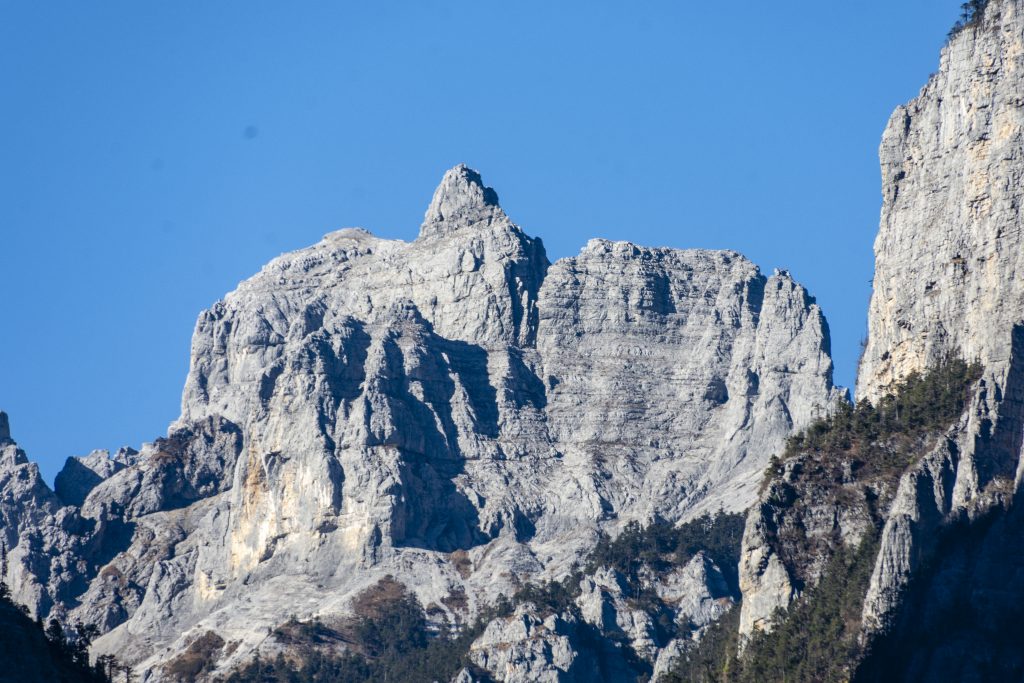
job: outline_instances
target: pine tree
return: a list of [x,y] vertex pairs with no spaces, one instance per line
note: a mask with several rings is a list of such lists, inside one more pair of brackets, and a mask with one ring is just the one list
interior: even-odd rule
[[58,619],[52,618],[48,623],[45,630],[45,634],[48,640],[55,645],[63,647],[65,643],[64,631]]
[[961,5],[961,16],[950,31],[949,36],[951,38],[963,30],[968,27],[977,25],[981,21],[989,0],[969,0]]
[[107,654],[99,656],[96,661],[96,668],[107,682],[113,682],[115,674],[121,667],[115,656]]
[[84,667],[88,667],[89,663],[89,649],[94,639],[100,635],[98,627],[93,624],[87,624],[79,621],[74,624],[74,629],[76,636],[74,643],[71,649],[73,657],[77,663]]
[[0,600],[5,600],[10,598],[10,590],[6,582],[8,567],[7,549],[5,540],[0,539]]

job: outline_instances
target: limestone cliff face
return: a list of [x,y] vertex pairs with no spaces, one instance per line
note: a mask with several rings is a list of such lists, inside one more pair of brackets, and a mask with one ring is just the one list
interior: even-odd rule
[[827,324],[808,293],[784,271],[765,278],[752,263],[735,253],[642,248],[631,244],[592,240],[579,256],[554,263],[541,291],[538,345],[549,387],[547,413],[550,433],[567,460],[594,468],[601,496],[617,509],[641,506],[647,518],[657,514],[675,519],[694,508],[740,510],[751,501],[764,464],[795,424],[807,424],[813,415],[824,413],[838,394],[826,379],[831,373]]
[[[981,361],[986,373],[975,389],[973,402],[947,440],[902,478],[883,531],[880,551],[864,607],[864,625],[867,633],[888,633],[891,640],[905,637],[907,624],[926,616],[924,604],[930,601],[932,621],[961,595],[983,602],[996,591],[1004,596],[991,621],[999,621],[998,613],[1019,613],[1021,585],[1003,551],[982,540],[989,535],[1012,535],[1008,528],[1024,531],[1013,512],[1021,483],[1021,434],[1024,423],[1024,296],[1020,275],[1023,242],[1021,213],[1024,169],[1024,4],[1018,0],[992,0],[978,22],[959,33],[943,51],[939,69],[916,99],[894,113],[881,144],[884,204],[876,251],[876,276],[869,320],[870,335],[857,386],[858,396],[875,397],[891,382],[951,352]],[[963,669],[949,669],[943,659],[957,647],[953,629],[943,645],[920,649],[914,665],[920,674],[944,678],[973,675],[972,662],[993,654],[981,647],[964,660]],[[978,575],[953,590],[937,581],[970,543],[988,551],[970,559]],[[960,624],[982,624],[984,619],[960,610]]]
[[[1024,530],[1017,508],[1022,469],[1021,434],[1024,429],[1024,291],[1021,280],[1024,155],[1024,4],[1019,0],[992,0],[976,22],[958,33],[942,51],[939,69],[913,101],[893,112],[880,148],[883,188],[881,224],[875,246],[876,266],[867,345],[857,379],[857,398],[876,401],[897,382],[952,355],[979,361],[984,369],[966,411],[946,433],[923,448],[920,458],[890,485],[881,483],[871,491],[874,522],[866,515],[849,519],[858,506],[845,503],[839,510],[824,504],[847,484],[840,482],[818,495],[802,519],[847,542],[858,542],[872,522],[880,528],[880,544],[862,612],[862,641],[870,646],[861,674],[867,680],[1016,680],[1024,665],[997,625],[1014,622],[1024,611],[1021,563],[1014,555]],[[771,626],[772,610],[790,605],[803,579],[835,548],[835,544],[783,562],[784,546],[779,540],[794,517],[794,504],[778,501],[788,473],[776,477],[748,518],[739,576],[743,592],[742,633]]]
[[992,0],[978,24],[964,29],[942,50],[939,67],[917,98],[895,110],[885,130],[880,148],[883,200],[880,228],[875,244],[876,267],[869,316],[869,335],[857,382],[857,397],[875,399],[894,381],[923,368],[951,352],[981,361],[986,367],[1004,366],[1009,360],[1012,327],[1024,317],[1024,258],[1021,210],[1024,192],[1024,5],[1013,0]]
[[[97,623],[107,632],[95,647],[138,664],[154,680],[166,675],[164,664],[210,630],[226,643],[212,667],[221,672],[270,645],[270,631],[289,617],[330,619],[346,613],[355,594],[389,574],[458,622],[520,581],[562,574],[591,546],[597,534],[631,520],[683,520],[708,509],[744,510],[754,499],[759,472],[791,431],[835,401],[827,324],[812,297],[785,272],[768,277],[736,253],[653,249],[595,239],[576,257],[549,264],[542,245],[510,221],[478,174],[462,165],[444,175],[414,243],[384,240],[356,228],[330,234],[314,246],[277,258],[198,318],[180,418],[164,438],[108,463],[96,455],[69,461],[55,497],[9,441],[2,467],[5,494],[30,502],[0,505],[8,547],[18,549],[19,592],[37,612]],[[41,528],[58,540],[61,514],[80,522],[85,549],[60,547],[61,562],[81,562],[80,583],[66,590],[33,564],[46,550],[28,539]],[[698,624],[720,612],[703,602],[721,597],[712,572],[701,565],[671,599]],[[571,636],[572,624],[526,617],[522,627]],[[638,626],[630,631],[652,663],[657,656]],[[541,656],[543,666],[569,665],[575,654]],[[497,623],[489,631],[496,643],[512,632]]]

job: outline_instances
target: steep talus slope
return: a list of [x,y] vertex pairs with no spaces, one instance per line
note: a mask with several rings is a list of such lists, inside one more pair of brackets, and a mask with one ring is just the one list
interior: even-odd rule
[[[97,623],[105,632],[95,652],[111,652],[160,678],[172,677],[197,650],[206,654],[201,676],[226,671],[260,653],[287,651],[276,630],[285,621],[338,620],[351,611],[354,598],[385,579],[405,585],[438,623],[465,624],[486,605],[530,582],[563,575],[592,548],[602,530],[614,531],[630,520],[679,522],[711,509],[743,510],[754,500],[760,471],[790,433],[835,402],[827,324],[814,300],[784,272],[766,277],[738,253],[648,248],[596,240],[575,257],[549,265],[542,244],[510,221],[477,173],[461,165],[445,174],[414,243],[384,240],[356,228],[330,234],[314,246],[277,258],[198,318],[180,418],[165,437],[107,466],[92,456],[68,462],[57,498],[17,450],[4,460],[1,507],[19,596],[37,612]],[[681,583],[688,588],[664,604],[681,605],[720,598],[713,569],[706,567]],[[37,565],[47,556],[81,564],[78,583],[69,587]],[[638,626],[625,638],[652,663],[659,650]],[[59,533],[65,518],[82,527],[78,534]],[[55,551],[30,540],[35,533],[52,539]],[[528,678],[537,672],[525,661],[513,663]],[[497,623],[490,636],[508,637]],[[475,651],[490,648],[484,636]]]
[[[799,454],[782,464],[748,518],[741,568],[743,591],[742,633],[746,638],[781,618],[773,610],[793,604],[810,576],[812,585],[831,556],[870,537],[878,539],[870,579],[863,588],[858,654],[849,669],[865,680],[1020,680],[1024,663],[1007,629],[1024,616],[1024,569],[1019,551],[1024,533],[1019,507],[1024,421],[1024,296],[1018,269],[1022,252],[1021,207],[1024,165],[1024,4],[1017,0],[992,0],[943,50],[939,69],[916,99],[894,112],[881,144],[883,204],[867,345],[858,376],[857,399],[876,403],[908,379],[960,356],[981,368],[963,410],[940,429],[932,429],[900,465],[858,492],[859,507],[841,495],[857,477],[842,476],[819,487],[797,486],[792,503],[778,498],[807,454]],[[782,539],[800,534],[825,539],[793,554]],[[834,449],[822,457],[842,463],[846,452]]]

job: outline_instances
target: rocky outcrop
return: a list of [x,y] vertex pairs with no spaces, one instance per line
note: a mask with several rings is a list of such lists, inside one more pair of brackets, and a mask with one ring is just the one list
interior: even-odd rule
[[813,453],[804,452],[785,460],[779,472],[767,482],[759,500],[748,513],[743,538],[739,567],[739,583],[742,599],[739,627],[741,636],[748,637],[756,630],[770,631],[778,608],[784,610],[809,587],[817,583],[835,551],[842,548],[855,549],[881,522],[894,493],[891,477],[879,476],[863,478],[854,476],[855,459],[842,453],[825,453],[823,459],[836,461],[832,467],[823,467]]
[[[734,606],[734,590],[730,588],[717,565],[703,553],[699,553],[685,564],[661,575],[647,573],[636,586],[615,570],[607,567],[600,568],[580,581],[580,593],[576,601],[582,619],[603,634],[614,634],[620,641],[629,643],[633,653],[651,664],[656,664],[664,649],[671,649],[672,643],[662,639],[665,624],[657,621],[662,618],[671,621],[683,642],[698,640],[704,629]],[[645,589],[653,591],[660,601],[657,606],[639,604],[637,597]]]
[[634,651],[642,657],[649,660],[658,653],[659,647],[652,617],[643,610],[630,605],[627,600],[632,594],[626,578],[612,568],[601,567],[593,575],[583,578],[580,583],[580,594],[576,602],[583,620],[603,633],[615,633],[630,643]]
[[11,437],[7,415],[0,412],[0,540],[6,553],[6,576],[0,577],[9,587],[14,600],[30,609],[33,614],[62,613],[65,603],[84,588],[88,573],[85,564],[95,530],[93,525],[79,516],[76,509],[65,507],[43,480],[37,465],[31,462]]
[[1024,427],[1024,328],[1016,326],[1011,333],[1010,362],[978,381],[971,405],[948,436],[902,477],[882,532],[880,548],[863,607],[862,620],[865,640],[872,643],[871,656],[861,669],[866,681],[883,669],[904,680],[1012,680],[1024,675],[1024,662],[1015,643],[1007,641],[1006,628],[1024,618],[1024,584],[1019,539],[1024,537],[1024,522],[1019,513],[1022,434]]
[[[563,609],[541,608],[529,601],[519,604],[510,615],[493,619],[470,647],[470,659],[497,680],[512,681],[634,680],[643,672],[654,681],[671,667],[674,659],[701,637],[706,628],[734,606],[734,592],[715,563],[701,551],[684,564],[661,573],[645,568],[638,582],[605,565],[579,578],[575,599]],[[666,639],[666,630],[678,635]]]
[[[881,547],[864,608],[864,626],[869,634],[888,634],[879,649],[890,654],[909,643],[909,623],[918,631],[933,631],[954,602],[993,604],[989,623],[1020,612],[1024,587],[1010,570],[1017,562],[1007,557],[1005,538],[1024,531],[1013,512],[1021,483],[1021,433],[1024,426],[1024,295],[1017,272],[1022,247],[1021,211],[1024,140],[1024,4],[1016,0],[992,0],[978,21],[958,34],[943,51],[939,70],[915,100],[895,112],[882,141],[883,197],[882,226],[876,244],[876,278],[870,318],[870,334],[857,389],[859,396],[873,397],[890,382],[950,352],[980,361],[985,368],[971,405],[947,439],[902,478],[883,531]],[[1020,670],[1020,661],[999,650],[1000,634],[992,632],[991,647],[966,646],[952,628],[917,648],[904,675],[924,675],[931,680],[965,680],[999,660]],[[977,624],[973,641],[989,630],[977,616],[964,613],[961,624]],[[952,566],[962,569],[968,546],[979,553],[969,558],[975,575],[953,574]],[[954,575],[963,579],[959,585],[946,583]],[[983,539],[1003,537],[1001,545]]]
[[698,552],[687,564],[677,568],[658,581],[656,589],[658,596],[675,610],[677,626],[685,627],[691,633],[703,629],[715,621],[734,604],[734,595],[719,567],[702,552]]
[[893,382],[954,352],[990,368],[1009,362],[1011,329],[1023,317],[1024,287],[1018,274],[1022,266],[1021,204],[1024,199],[1021,158],[1024,151],[1024,33],[1024,5],[1014,0],[991,0],[979,21],[958,33],[942,51],[938,70],[915,99],[895,110],[885,130],[880,149],[883,199],[880,229],[875,242],[876,271],[868,321],[869,335],[858,377],[857,396],[874,400]]
[[[84,458],[71,458],[60,474],[58,490],[66,497],[58,497],[44,482],[37,468],[8,435],[0,454],[0,537],[8,551],[7,581],[15,601],[27,607],[33,615],[55,617],[70,623],[80,620],[107,630],[122,622],[140,604],[156,562],[172,555],[174,546],[188,535],[190,528],[180,522],[195,512],[173,513],[200,498],[229,483],[224,468],[211,467],[240,447],[234,430],[235,443],[219,439],[212,423],[197,426],[211,431],[181,429],[144,447],[142,453],[122,448],[112,460],[105,451],[97,451]],[[79,506],[66,502],[84,494]]]
[[137,452],[130,448],[123,448],[112,458],[107,450],[95,450],[85,457],[75,456],[68,458],[63,469],[56,476],[54,490],[57,495],[65,504],[81,506],[90,491],[103,481],[132,463]]
[[703,553],[698,553],[691,561],[660,580],[656,588],[657,595],[673,610],[675,624],[681,636],[671,640],[655,653],[651,680],[657,681],[668,672],[675,662],[686,650],[703,637],[709,627],[728,612],[735,608],[736,594],[735,588],[729,586],[719,567]]
[[570,615],[558,615],[538,616],[530,605],[523,605],[510,617],[493,620],[482,635],[472,646],[470,656],[473,662],[499,680],[509,683],[530,683],[536,681],[551,683],[563,683],[602,680],[593,653],[579,651],[578,622]]
[[[281,621],[344,615],[355,594],[389,575],[458,624],[521,582],[562,574],[590,548],[601,530],[613,531],[628,520],[685,520],[707,510],[742,510],[754,499],[760,471],[789,433],[835,401],[827,323],[811,296],[784,271],[768,277],[734,252],[658,249],[594,239],[578,256],[549,264],[542,244],[512,223],[477,173],[461,165],[444,175],[414,243],[380,239],[361,229],[339,230],[312,247],[279,257],[198,318],[180,417],[165,438],[110,460],[103,452],[68,461],[54,496],[20,455],[24,479],[7,511],[4,531],[14,548],[62,514],[89,528],[79,536],[89,548],[64,553],[84,565],[75,589],[57,592],[48,576],[25,565],[23,584],[52,598],[30,603],[35,611],[98,623],[107,633],[95,645],[159,676],[163,663],[211,632],[226,643],[218,672],[245,661]],[[567,640],[589,623],[520,615],[531,640],[506,650],[511,625],[494,624],[476,650],[482,665],[501,676],[580,671]],[[667,590],[694,634],[731,603],[713,579],[717,569],[702,561],[687,568]],[[660,647],[643,635],[649,624],[619,596],[611,601],[617,625],[653,663]]]
[[[857,382],[857,399],[876,402],[901,381],[954,355],[979,362],[984,371],[971,390],[970,404],[948,430],[921,443],[911,465],[889,484],[875,483],[868,498],[848,495],[848,481],[839,475],[821,491],[801,490],[798,501],[785,492],[805,456],[793,458],[776,474],[748,518],[740,575],[743,594],[742,633],[770,627],[774,608],[787,606],[842,540],[803,548],[801,553],[786,555],[786,529],[806,528],[810,537],[817,519],[837,537],[857,540],[876,525],[880,530],[879,548],[863,605],[861,642],[867,654],[859,675],[866,680],[1018,680],[1024,665],[996,624],[1016,623],[1024,612],[1024,586],[1013,550],[1024,529],[1016,512],[1021,478],[1021,434],[1024,429],[1024,295],[1017,272],[1022,251],[1020,178],[1024,170],[1024,4],[1017,0],[994,0],[943,48],[939,68],[917,98],[893,112],[881,145],[883,204],[880,230],[875,245],[876,269],[869,318],[869,335]],[[841,520],[864,503],[869,501],[872,514],[850,524]],[[827,503],[839,499],[840,509]]]
[[1016,361],[1003,381],[992,388],[987,379],[979,380],[971,405],[958,424],[922,460],[903,475],[889,510],[882,535],[880,551],[864,606],[863,621],[869,634],[888,628],[908,584],[923,566],[929,563],[941,541],[944,527],[956,522],[984,516],[995,507],[1010,506],[1017,484],[1016,477],[1017,464],[1009,457],[1020,453],[1024,411],[1024,364],[1024,329],[1019,329],[1012,349]]

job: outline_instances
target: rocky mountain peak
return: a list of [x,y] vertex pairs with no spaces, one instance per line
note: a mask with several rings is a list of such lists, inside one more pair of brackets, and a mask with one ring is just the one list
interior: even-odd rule
[[[125,461],[112,459],[107,450],[94,450],[86,456],[77,456],[69,457],[61,471],[56,476],[53,490],[64,503],[81,506],[89,492],[97,485],[125,467]],[[118,453],[119,457],[133,449],[123,449]]]
[[435,191],[431,202],[426,212],[420,233],[420,238],[446,234],[463,227],[467,227],[482,222],[488,222],[498,216],[505,217],[499,205],[497,193],[491,188],[484,185],[480,173],[462,163],[445,173],[444,177]]
[[15,445],[13,441],[8,440],[6,443],[0,443],[0,473],[11,471],[20,466],[28,463],[27,457],[23,451]]
[[[359,591],[383,579],[403,584],[424,605],[438,605],[451,623],[472,619],[479,607],[516,592],[514,582],[556,575],[580,561],[598,535],[632,520],[684,521],[707,511],[741,511],[755,499],[763,467],[789,434],[834,400],[827,323],[799,285],[762,272],[735,252],[641,247],[627,242],[594,241],[577,256],[549,264],[541,240],[528,236],[508,218],[477,172],[460,165],[446,173],[426,214],[420,237],[412,243],[379,239],[362,230],[337,231],[315,245],[277,258],[198,317],[180,418],[165,438],[113,458],[101,451],[69,460],[52,493],[28,465],[20,479],[0,477],[0,518],[16,520],[6,527],[16,596],[37,614],[99,624],[105,633],[94,645],[94,653],[114,653],[161,682],[165,664],[209,631],[232,645],[217,666],[218,675],[251,658],[288,613],[300,620],[346,618]],[[673,582],[673,605],[713,603],[719,596],[687,595],[707,581]],[[639,614],[634,640],[652,662],[658,650]]]
[[0,445],[4,445],[12,441],[11,439],[8,415],[4,411],[0,411]]

